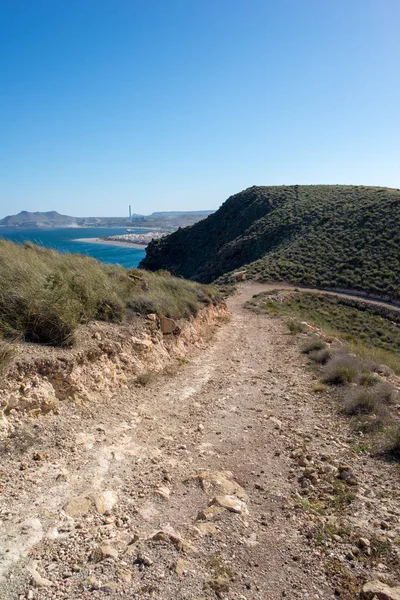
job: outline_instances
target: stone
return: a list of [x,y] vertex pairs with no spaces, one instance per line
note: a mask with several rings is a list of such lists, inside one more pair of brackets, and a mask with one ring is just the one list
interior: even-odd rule
[[163,334],[171,334],[178,333],[180,332],[180,328],[178,324],[172,319],[162,315],[160,318],[160,324],[161,330]]
[[196,528],[200,533],[203,536],[210,535],[215,537],[217,535],[218,531],[215,524],[213,522],[207,521],[203,521],[205,522],[201,522],[197,523]]
[[30,574],[32,579],[32,583],[37,587],[48,587],[53,586],[53,582],[41,576],[36,569],[35,566],[32,565],[27,569]]
[[357,485],[358,483],[355,476],[354,475],[351,471],[344,469],[342,470],[341,471],[339,467],[339,471],[338,478],[346,482],[347,484],[352,485]]
[[76,497],[71,500],[64,506],[64,510],[69,516],[73,517],[83,515],[88,513],[92,505],[92,501],[86,497]]
[[168,487],[161,485],[163,486],[159,486],[155,491],[155,494],[159,496],[163,499],[165,500],[169,500],[170,495],[170,491]]
[[218,519],[223,512],[223,510],[220,506],[213,505],[204,509],[198,513],[197,520],[203,521],[213,521]]
[[178,576],[180,578],[185,575],[188,570],[190,569],[191,565],[191,563],[187,560],[180,558],[178,558],[175,565],[175,571]]
[[282,422],[278,419],[277,418],[272,416],[268,419],[274,424],[274,429],[281,430],[282,428]]
[[96,547],[92,552],[90,558],[92,562],[98,563],[107,558],[115,560],[119,559],[118,558],[118,551],[111,546],[107,544],[103,544]]
[[249,499],[245,491],[233,478],[233,474],[229,471],[215,471],[205,470],[199,472],[195,475],[195,479],[198,479],[203,490],[207,491],[207,484],[213,487],[216,487],[221,494],[234,495],[236,496],[245,502]]
[[56,477],[56,481],[62,483],[60,482],[65,482],[68,480],[68,476],[69,474],[66,468],[61,468],[59,473],[58,473]]
[[212,500],[212,504],[215,504],[232,512],[239,514],[248,514],[248,509],[247,511],[246,503],[241,500],[233,495],[219,495]]
[[391,587],[377,580],[372,581],[368,582],[363,586],[362,591],[360,597],[363,600],[373,600],[376,598],[379,600],[400,600],[400,586]]
[[117,502],[118,499],[116,493],[110,490],[106,490],[92,495],[95,504],[97,512],[102,515],[106,513],[111,511]]
[[144,554],[139,553],[136,558],[135,561],[136,564],[141,564],[148,567],[149,565],[150,567],[153,563],[152,559],[148,556]]
[[112,581],[109,581],[102,584],[101,583],[100,591],[105,591],[103,592],[111,593],[115,592],[118,588],[118,584],[116,582]]
[[180,551],[186,553],[197,553],[196,547],[189,541],[183,538],[176,532],[169,526],[164,529],[158,531],[149,538],[154,541],[158,541],[169,542],[173,543],[176,548]]
[[360,547],[360,548],[364,549],[369,548],[371,544],[370,542],[371,541],[366,538],[360,537],[358,543]]

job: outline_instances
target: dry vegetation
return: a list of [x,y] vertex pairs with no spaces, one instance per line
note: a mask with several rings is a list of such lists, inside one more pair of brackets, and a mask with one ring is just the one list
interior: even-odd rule
[[95,320],[120,322],[135,314],[157,313],[176,319],[194,316],[202,305],[218,301],[219,295],[215,288],[171,277],[167,272],[153,273],[113,266],[108,266],[86,256],[73,254],[63,254],[27,243],[23,247],[0,239],[0,335],[3,339],[22,340],[59,346],[73,345],[77,326]]
[[[324,393],[328,390],[332,391],[339,402],[340,410],[353,420],[354,430],[362,436],[369,434],[372,447],[391,458],[400,459],[400,424],[394,408],[399,395],[392,384],[384,379],[391,371],[390,367],[400,374],[399,340],[400,336],[400,316],[385,308],[371,307],[351,301],[308,293],[296,292],[289,294],[274,290],[254,297],[248,304],[249,308],[259,313],[288,317],[287,326],[291,334],[304,334],[307,328],[300,318],[320,328],[320,333],[307,334],[301,346],[301,351],[316,368],[319,380],[313,388],[315,393]],[[363,332],[362,339],[357,338],[359,331]]]

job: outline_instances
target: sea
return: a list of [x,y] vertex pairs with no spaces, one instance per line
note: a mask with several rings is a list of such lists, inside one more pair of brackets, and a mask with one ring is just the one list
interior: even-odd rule
[[[0,228],[0,238],[4,238],[17,243],[22,243],[29,241],[38,245],[64,252],[85,254],[108,264],[118,264],[128,268],[136,268],[145,255],[145,250],[140,248],[128,247],[90,242],[90,238],[97,238],[105,236],[126,234],[126,228],[84,228],[36,229],[32,230],[26,229]],[[139,233],[148,232],[148,229],[138,228],[132,228],[132,233]],[[88,238],[88,241],[76,241]]]

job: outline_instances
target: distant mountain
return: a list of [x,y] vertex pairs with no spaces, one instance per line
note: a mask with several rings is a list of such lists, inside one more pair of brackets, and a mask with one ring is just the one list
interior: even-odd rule
[[180,227],[186,227],[196,223],[213,213],[215,211],[167,211],[163,212],[155,212],[147,216],[135,215],[132,219],[132,226],[158,227],[168,229],[177,229]]
[[248,276],[262,280],[290,281],[321,287],[350,288],[400,300],[400,190],[376,187],[328,185],[303,186],[288,186],[252,187],[229,198],[218,211],[202,221],[149,244],[141,267],[153,270],[166,269],[177,275],[207,283],[216,279],[227,280],[232,271],[246,269]]
[[73,217],[62,215],[55,211],[43,212],[33,212],[23,211],[16,215],[8,216],[0,220],[0,226],[4,227],[33,228],[44,228],[67,227],[72,227],[77,226],[77,219]]
[[137,214],[133,215],[131,220],[127,217],[84,217],[84,218],[61,215],[55,211],[45,212],[31,212],[23,211],[16,215],[8,216],[0,220],[0,227],[8,227],[29,229],[50,228],[79,227],[141,227],[162,228],[170,231],[193,224],[209,215],[213,211],[182,211],[156,212],[149,215],[141,215]]

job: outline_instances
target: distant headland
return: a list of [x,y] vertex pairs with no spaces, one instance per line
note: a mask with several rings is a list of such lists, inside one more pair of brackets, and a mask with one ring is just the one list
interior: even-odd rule
[[132,228],[137,227],[156,228],[160,228],[166,231],[171,231],[191,225],[205,218],[215,211],[181,211],[155,212],[149,215],[143,215],[135,214],[130,217],[75,217],[63,215],[55,211],[43,212],[33,212],[23,211],[18,214],[7,216],[0,220],[0,227],[6,227],[22,229],[76,228],[93,227],[123,227]]

